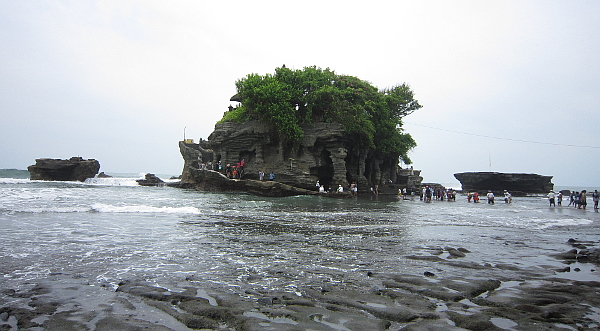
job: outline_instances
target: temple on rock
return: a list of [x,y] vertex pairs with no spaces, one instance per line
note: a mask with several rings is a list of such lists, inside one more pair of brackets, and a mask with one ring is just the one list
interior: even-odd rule
[[[402,130],[402,118],[421,108],[408,84],[404,83],[389,88],[379,89],[368,82],[352,76],[338,74],[328,68],[323,69],[313,66],[294,70],[283,66],[266,75],[250,74],[236,81],[237,93],[229,100],[238,103],[236,107],[230,105],[208,139],[195,144],[185,141],[179,144],[185,163],[182,175],[182,185],[193,186],[199,189],[224,190],[269,191],[268,195],[309,194],[318,190],[317,183],[326,190],[333,188],[345,189],[356,186],[359,192],[364,192],[377,185],[382,189],[398,191],[397,185],[417,188],[420,184],[419,171],[399,171],[399,162],[412,163],[406,153],[417,145],[412,136]],[[216,163],[224,167],[244,163],[235,179],[249,181],[260,179],[259,172],[268,174],[268,181],[279,184],[258,184],[251,182],[234,183],[211,173]],[[199,165],[210,163],[209,172],[198,173]]]

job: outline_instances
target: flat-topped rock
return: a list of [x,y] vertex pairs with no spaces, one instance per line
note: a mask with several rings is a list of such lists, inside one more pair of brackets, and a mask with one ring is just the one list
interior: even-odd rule
[[86,160],[80,157],[73,157],[69,159],[50,159],[48,158],[36,159],[36,164],[28,167],[28,171],[30,172],[30,180],[36,180],[59,181],[79,181],[83,182],[87,178],[93,178],[98,172],[100,168],[100,165],[98,161],[94,159],[88,159]]
[[463,191],[486,191],[490,190],[496,192],[501,192],[506,189],[513,194],[524,193],[546,193],[553,189],[554,185],[551,181],[552,176],[545,176],[537,174],[515,173],[483,172],[466,172],[454,174],[454,177],[461,182]]

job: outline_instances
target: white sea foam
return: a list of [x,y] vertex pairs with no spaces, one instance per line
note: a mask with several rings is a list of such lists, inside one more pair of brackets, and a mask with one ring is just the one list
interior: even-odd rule
[[574,226],[592,224],[594,220],[580,218],[582,219],[567,218],[569,219],[555,219],[545,220],[541,226],[538,228],[543,229],[555,226]]
[[92,205],[92,210],[97,212],[104,213],[151,213],[174,214],[201,214],[201,212],[198,208],[189,206],[190,207],[171,207],[165,206],[161,207],[157,207],[145,205],[133,205],[119,206],[97,203]]
[[17,206],[10,209],[11,212],[24,213],[80,213],[92,211],[89,207],[67,206],[69,207],[51,206],[45,206],[33,207],[23,206],[21,207]]
[[32,182],[28,179],[9,178],[0,178],[0,184],[19,184]]
[[87,178],[83,183],[87,185],[108,186],[139,186],[139,184],[136,180],[141,178],[116,178]]

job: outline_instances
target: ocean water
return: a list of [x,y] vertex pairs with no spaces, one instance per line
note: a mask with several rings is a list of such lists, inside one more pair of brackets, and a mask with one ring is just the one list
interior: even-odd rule
[[[509,264],[556,277],[585,280],[600,280],[600,275],[592,264],[576,263],[581,272],[560,273],[553,271],[565,265],[550,255],[573,249],[566,242],[571,238],[597,246],[600,235],[600,214],[593,210],[590,198],[587,211],[561,206],[552,209],[543,197],[516,197],[511,205],[498,200],[495,205],[469,203],[463,195],[453,202],[437,201],[402,200],[395,196],[375,198],[371,196],[343,199],[308,196],[268,198],[244,194],[219,194],[165,187],[141,187],[134,181],[143,176],[91,180],[85,183],[30,181],[21,170],[1,170],[0,183],[0,287],[4,289],[25,290],[58,274],[76,276],[91,285],[114,291],[120,281],[141,279],[171,289],[181,289],[189,283],[241,294],[249,287],[266,290],[290,290],[326,283],[341,284],[351,279],[364,280],[367,271],[419,275],[430,269],[439,275],[466,277],[478,276],[508,279],[522,277],[509,270],[495,271],[439,266],[432,270],[431,263],[407,257],[427,255],[434,248],[461,247],[472,251],[462,261],[483,264]],[[0,307],[13,299],[0,292]],[[255,275],[256,281],[248,282]]]

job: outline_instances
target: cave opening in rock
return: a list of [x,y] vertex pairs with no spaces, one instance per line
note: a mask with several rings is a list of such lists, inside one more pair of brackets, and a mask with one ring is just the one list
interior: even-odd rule
[[345,161],[346,171],[346,179],[349,184],[354,183],[352,182],[357,183],[360,176],[360,157],[351,153],[348,153],[344,160]]
[[330,190],[333,179],[334,173],[334,169],[333,162],[331,158],[331,154],[328,150],[324,149],[323,150],[320,155],[319,160],[319,167],[314,167],[310,169],[311,175],[317,176],[320,185],[323,185],[326,190]]

